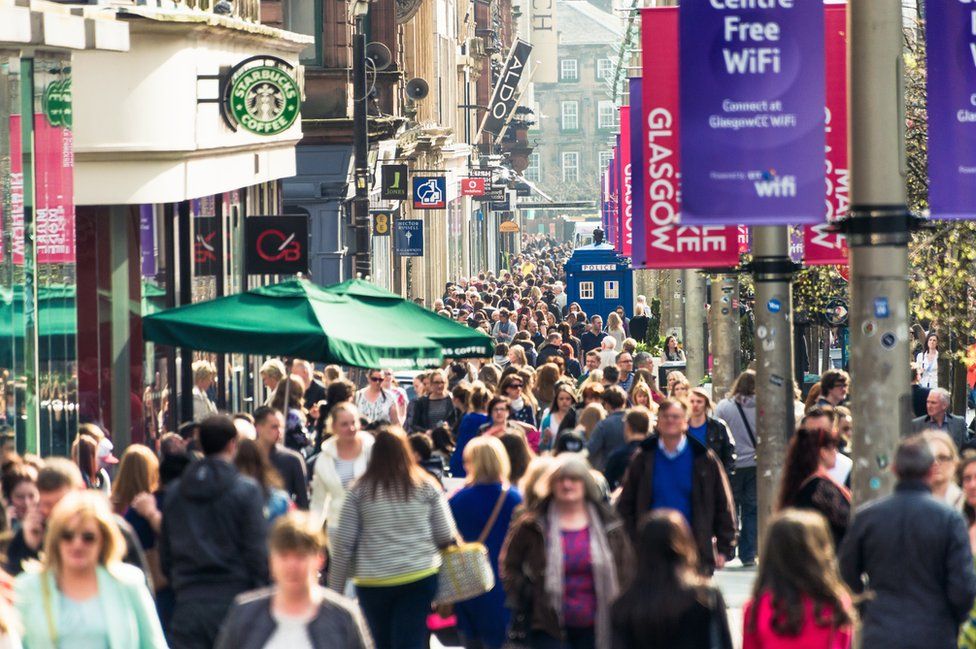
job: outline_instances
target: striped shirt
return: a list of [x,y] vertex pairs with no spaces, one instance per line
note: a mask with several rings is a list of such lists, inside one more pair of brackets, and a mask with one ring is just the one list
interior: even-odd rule
[[410,583],[437,573],[441,562],[439,549],[449,544],[456,538],[455,525],[446,498],[438,486],[426,480],[413,489],[407,501],[387,494],[379,488],[375,499],[371,498],[368,490],[361,480],[351,486],[343,505],[333,544],[328,579],[330,588],[342,593],[346,581],[351,577],[358,586],[392,586]]

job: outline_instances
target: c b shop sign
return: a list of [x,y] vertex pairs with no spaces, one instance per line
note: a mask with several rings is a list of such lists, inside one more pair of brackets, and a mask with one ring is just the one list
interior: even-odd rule
[[277,135],[291,127],[298,118],[301,98],[299,86],[294,77],[294,66],[279,58],[271,56],[256,56],[245,60],[235,66],[222,78],[221,109],[224,120],[232,130],[236,131],[240,128],[258,135]]

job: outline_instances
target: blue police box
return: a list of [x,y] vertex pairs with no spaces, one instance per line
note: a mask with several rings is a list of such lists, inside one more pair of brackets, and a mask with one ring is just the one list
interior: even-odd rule
[[613,311],[619,306],[623,306],[628,317],[633,316],[633,275],[630,265],[630,259],[619,254],[611,245],[603,242],[577,248],[564,267],[567,277],[567,303],[578,302],[587,316],[601,315],[605,323],[609,313]]

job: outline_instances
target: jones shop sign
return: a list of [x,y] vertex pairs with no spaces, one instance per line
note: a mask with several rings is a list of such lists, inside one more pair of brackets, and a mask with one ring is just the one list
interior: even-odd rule
[[224,119],[230,128],[235,131],[240,128],[258,135],[277,135],[291,127],[298,117],[300,105],[300,90],[294,76],[294,66],[279,58],[271,56],[256,56],[245,60],[233,67],[222,80],[221,108]]
[[308,271],[308,215],[288,215],[286,216],[258,216],[248,217],[244,220],[246,245],[245,264],[247,274],[278,274],[285,275]]

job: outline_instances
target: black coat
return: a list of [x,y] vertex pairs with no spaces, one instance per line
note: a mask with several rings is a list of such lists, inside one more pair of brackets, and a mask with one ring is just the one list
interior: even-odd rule
[[305,462],[300,454],[279,444],[274,447],[269,455],[270,460],[282,479],[283,487],[298,508],[307,511],[309,506],[308,481]]
[[900,482],[893,494],[862,506],[857,511],[840,548],[839,559],[841,575],[855,594],[867,590],[861,576],[867,576],[873,597],[863,602],[861,613],[863,646],[867,648],[902,649],[956,649],[959,624],[966,619],[976,597],[976,579],[967,528],[963,517],[947,505],[932,497],[928,487],[922,482]]
[[716,453],[728,476],[733,476],[736,457],[734,438],[729,427],[723,420],[711,417],[706,419],[706,436],[707,446]]
[[[306,627],[313,646],[334,649],[370,649],[372,645],[364,620],[357,604],[327,589],[322,589],[323,598],[314,617],[308,622]],[[277,624],[271,612],[272,588],[243,594],[238,597],[223,624],[214,649],[262,649],[277,629]]]
[[162,532],[159,539],[161,567],[174,589],[177,599],[230,599],[242,592],[266,585],[269,581],[267,553],[267,524],[264,514],[264,493],[254,480],[240,475],[234,466],[221,459],[209,456],[188,466],[182,477],[168,487],[163,512]]

